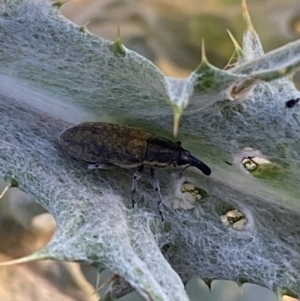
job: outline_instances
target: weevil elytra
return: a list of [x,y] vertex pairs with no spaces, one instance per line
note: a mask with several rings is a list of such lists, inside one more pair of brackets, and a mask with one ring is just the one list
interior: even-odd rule
[[151,165],[151,183],[158,196],[158,210],[163,220],[163,215],[161,210],[162,196],[161,196],[159,183],[155,175],[153,167],[181,166],[185,165],[190,166],[194,166],[207,176],[211,174],[211,169],[200,160],[191,155],[190,152],[181,147],[180,142],[173,142],[169,140],[139,129],[115,124],[99,122],[85,122],[67,129],[60,134],[58,139],[61,147],[67,151],[71,156],[84,161],[88,163],[88,169],[104,169],[116,166],[123,168],[136,168],[133,178],[131,193],[132,204],[133,208],[135,203],[134,196],[137,189],[137,181],[141,176],[144,165]]

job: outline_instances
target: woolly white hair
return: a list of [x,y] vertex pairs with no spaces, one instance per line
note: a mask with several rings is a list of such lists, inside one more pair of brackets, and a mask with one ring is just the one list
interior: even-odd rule
[[[42,0],[0,0],[1,81],[0,86],[0,173],[17,179],[22,189],[30,194],[56,218],[57,230],[51,242],[43,249],[25,260],[48,258],[72,261],[83,261],[109,269],[124,278],[148,300],[188,300],[183,285],[194,275],[209,279],[231,279],[258,283],[273,289],[286,288],[300,295],[299,224],[299,189],[298,185],[300,156],[299,105],[289,109],[285,108],[285,101],[300,96],[289,78],[275,79],[287,75],[299,65],[300,41],[295,42],[264,56],[257,34],[249,29],[244,36],[245,60],[229,71],[222,71],[208,64],[205,60],[189,79],[180,81],[167,78],[150,62],[119,44],[106,41],[83,30],[62,17],[54,6]],[[165,223],[161,223],[156,211],[156,196],[147,178],[147,170],[138,185],[139,197],[137,208],[131,210],[130,189],[132,172],[117,168],[101,171],[88,171],[85,164],[71,158],[58,146],[57,139],[60,132],[75,123],[90,120],[111,120],[134,125],[170,137],[172,112],[166,99],[176,108],[188,107],[181,119],[180,133],[183,146],[212,167],[213,173],[208,179],[193,169],[187,170],[184,179],[205,192],[201,202],[189,211],[164,206]],[[272,162],[249,174],[243,173],[234,164],[230,166],[224,162],[233,160],[247,146],[259,151]],[[166,205],[179,195],[179,171],[167,169],[156,172]],[[223,225],[219,216],[234,208],[238,209],[247,217],[248,223],[244,230],[236,231]],[[244,93],[243,98],[233,102],[223,100],[219,93],[223,91],[232,96],[238,89]],[[256,82],[257,79],[266,80],[271,82]],[[211,85],[205,85],[211,79]]]

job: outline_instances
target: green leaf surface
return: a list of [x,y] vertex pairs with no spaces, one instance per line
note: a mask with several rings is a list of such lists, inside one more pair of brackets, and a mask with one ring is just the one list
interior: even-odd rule
[[[299,107],[285,108],[285,100],[300,97],[288,75],[299,68],[300,42],[296,41],[263,55],[259,39],[249,22],[243,42],[244,60],[240,60],[231,70],[220,70],[209,63],[204,56],[199,66],[187,79],[176,79],[164,76],[154,64],[124,46],[97,37],[66,20],[50,3],[40,0],[0,0],[0,149],[0,175],[15,174],[21,189],[29,193],[56,218],[57,226],[56,233],[46,248],[25,260],[46,258],[71,261],[82,261],[107,268],[127,281],[147,300],[188,300],[183,284],[195,275],[208,279],[246,279],[270,288],[285,287],[295,294],[300,295],[299,232],[300,193],[298,184],[300,155]],[[192,169],[185,172],[181,180],[177,169],[161,170],[157,172],[164,201],[165,223],[161,223],[156,210],[156,197],[146,175],[139,183],[138,208],[131,209],[130,192],[132,172],[118,169],[90,172],[85,165],[70,158],[58,145],[57,138],[60,132],[73,124],[85,121],[107,121],[133,125],[172,139],[173,113],[178,126],[180,117],[179,137],[183,145],[212,168],[212,177],[206,178]],[[175,209],[169,205],[176,199],[185,202],[179,186],[187,181],[208,195],[191,210]],[[238,231],[223,224],[217,208],[237,208],[248,219],[245,228]],[[264,178],[250,173],[242,165],[243,158],[258,156],[269,159],[279,170],[264,171]]]

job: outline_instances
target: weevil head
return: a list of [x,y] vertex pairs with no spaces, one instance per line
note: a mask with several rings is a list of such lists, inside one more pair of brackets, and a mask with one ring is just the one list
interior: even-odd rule
[[202,161],[191,155],[189,151],[182,149],[181,149],[178,154],[177,162],[176,162],[178,166],[187,165],[193,166],[199,169],[203,174],[207,175],[207,176],[211,174],[211,169],[204,163]]

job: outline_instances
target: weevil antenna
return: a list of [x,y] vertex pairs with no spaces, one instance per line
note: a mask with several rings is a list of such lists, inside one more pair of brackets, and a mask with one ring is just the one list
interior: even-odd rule
[[182,173],[187,169],[193,165],[188,164],[190,165],[188,165],[182,169]]
[[199,169],[204,174],[208,176],[211,174],[211,169],[204,163],[200,160],[191,155],[189,155],[189,162],[190,166],[193,166]]
[[183,178],[183,172],[190,167],[192,166],[190,165],[188,165],[182,169],[179,175],[181,179],[182,176]]

